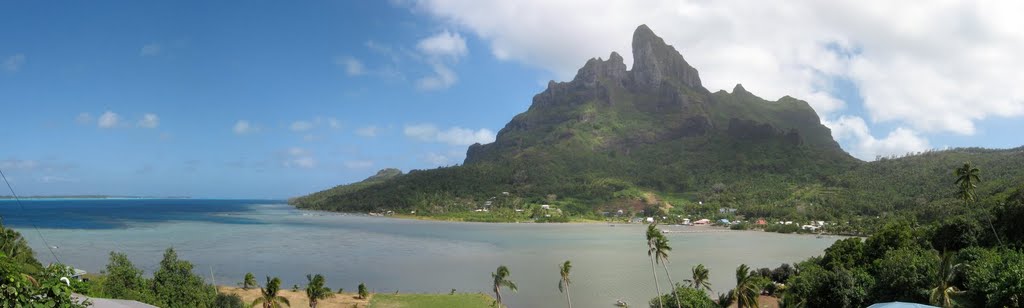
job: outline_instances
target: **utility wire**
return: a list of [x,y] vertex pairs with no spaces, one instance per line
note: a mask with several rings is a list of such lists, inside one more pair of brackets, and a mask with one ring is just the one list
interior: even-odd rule
[[[37,233],[42,240],[49,251],[55,260],[59,263],[63,264],[54,252],[52,248],[48,243],[43,235],[35,223],[30,221],[30,222]],[[11,185],[0,168],[0,177],[2,177],[10,191],[12,195],[23,212],[27,212],[24,206],[21,202],[19,198],[13,189]]]

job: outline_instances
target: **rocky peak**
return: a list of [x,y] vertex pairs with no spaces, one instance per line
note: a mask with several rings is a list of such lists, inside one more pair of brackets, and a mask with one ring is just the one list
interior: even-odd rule
[[689,65],[673,46],[666,44],[664,40],[656,35],[647,25],[640,25],[634,32],[632,43],[632,49],[634,62],[632,69],[633,79],[636,85],[646,88],[655,88],[660,86],[663,81],[670,79],[674,79],[691,88],[698,89],[703,89],[697,70]]
[[627,76],[627,72],[623,57],[614,51],[609,56],[608,60],[603,60],[600,58],[592,58],[579,70],[573,82],[581,82],[586,86],[592,86],[596,84],[599,79],[605,79],[616,82],[621,82]]

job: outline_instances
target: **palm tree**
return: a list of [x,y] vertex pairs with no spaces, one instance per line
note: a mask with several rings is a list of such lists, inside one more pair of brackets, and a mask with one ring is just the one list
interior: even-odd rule
[[319,301],[320,300],[333,296],[333,294],[329,288],[325,286],[325,279],[321,274],[316,274],[315,276],[307,274],[306,276],[308,281],[305,291],[309,301],[310,308],[316,308]]
[[718,305],[718,307],[723,308],[729,308],[732,304],[734,299],[733,296],[734,290],[731,290],[726,293],[718,295],[718,300],[716,301]]
[[656,228],[656,224],[653,223],[648,226],[646,233],[646,237],[648,246],[648,254],[651,260],[652,272],[654,279],[658,296],[659,306],[660,308],[664,307],[662,298],[661,297],[660,286],[657,277],[654,254],[656,241],[660,237],[664,235]]
[[257,284],[254,275],[250,272],[244,276],[243,284],[242,282],[242,287],[244,290],[248,290],[250,288],[255,287]]
[[[976,191],[977,183],[980,182],[980,169],[975,167],[970,162],[966,162],[960,167],[955,169],[956,179],[954,183],[958,186],[959,190],[958,193],[967,206],[970,207],[976,200]],[[1002,245],[1001,240],[995,230],[990,217],[988,221],[995,237],[1000,246]]]
[[667,279],[672,289],[672,293],[674,297],[677,304],[677,308],[681,308],[681,304],[679,299],[676,290],[677,289],[670,276],[670,272],[667,266],[668,260],[668,253],[672,248],[668,244],[668,240],[663,234],[655,240],[654,253],[655,258],[658,263],[662,264],[665,270]]
[[955,174],[957,178],[955,182],[959,188],[959,193],[962,200],[969,204],[974,202],[976,199],[976,195],[975,190],[980,179],[979,175],[980,171],[978,168],[972,166],[971,162],[965,162],[962,167],[955,169]]
[[569,286],[571,282],[569,276],[572,266],[569,260],[566,260],[563,264],[559,265],[560,276],[560,280],[558,286],[559,291],[565,293],[566,295],[568,307],[570,308],[572,307],[570,294],[569,291]]
[[502,299],[500,291],[501,288],[507,288],[516,293],[517,289],[516,284],[512,281],[508,279],[510,272],[508,268],[504,265],[500,265],[494,273],[491,273],[493,280],[493,290],[495,293],[497,302],[499,307],[502,305]]
[[277,293],[280,289],[281,280],[275,276],[272,280],[271,277],[267,276],[266,288],[261,288],[261,296],[257,298],[252,302],[252,306],[256,306],[260,305],[264,308],[281,308],[283,303],[284,306],[291,306],[287,298],[277,295]]
[[954,260],[953,253],[943,252],[942,259],[936,278],[938,284],[935,288],[931,289],[929,300],[932,305],[940,306],[944,308],[950,308],[955,306],[954,297],[963,293],[954,284],[954,280],[961,264],[953,264]]
[[755,275],[752,275],[748,266],[742,263],[736,270],[736,276],[737,284],[735,289],[731,293],[732,300],[736,303],[738,308],[757,307],[757,300],[759,288],[754,285]]
[[703,289],[710,291],[711,289],[711,285],[709,281],[709,271],[703,264],[699,264],[696,266],[692,267],[692,279],[684,280],[691,285],[691,287],[698,290]]

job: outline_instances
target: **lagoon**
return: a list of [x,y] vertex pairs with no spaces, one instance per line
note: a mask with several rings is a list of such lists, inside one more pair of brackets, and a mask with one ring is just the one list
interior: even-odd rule
[[[110,251],[124,251],[148,276],[157,266],[166,247],[174,247],[181,257],[194,263],[196,272],[221,285],[236,285],[247,272],[253,272],[261,282],[264,275],[280,276],[285,287],[304,284],[306,273],[324,273],[330,287],[352,290],[362,281],[375,292],[417,292],[446,293],[452,290],[490,293],[490,274],[499,264],[509,265],[512,280],[519,284],[519,293],[502,293],[511,307],[564,307],[564,297],[557,291],[558,265],[566,259],[572,260],[572,300],[577,307],[610,307],[620,297],[641,308],[655,293],[642,225],[574,224],[523,224],[461,223],[409,220],[298,210],[276,200],[119,199],[55,199],[51,200],[23,200],[24,211],[12,200],[0,200],[0,212],[4,225],[16,229],[28,239],[43,264],[54,261],[32,225],[36,225],[61,261],[95,273],[104,268]],[[741,262],[757,268],[799,261],[821,253],[839,237],[820,238],[804,235],[788,235],[752,231],[676,232],[667,234],[672,248],[669,265],[675,282],[688,278],[691,266],[702,262],[710,269],[713,292],[724,293],[734,285],[734,270]],[[673,231],[689,231],[691,227],[668,226]],[[666,293],[668,283],[660,276],[662,288]]]

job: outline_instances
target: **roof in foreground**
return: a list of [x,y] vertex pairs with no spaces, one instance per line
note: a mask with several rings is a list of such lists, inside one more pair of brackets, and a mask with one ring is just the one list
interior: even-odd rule
[[159,307],[131,300],[97,298],[93,298],[78,294],[72,294],[73,298],[80,301],[87,300],[93,304],[89,307],[98,308],[159,308]]
[[891,302],[889,303],[877,303],[867,307],[870,308],[937,308],[939,307],[928,305],[915,303],[897,302]]

